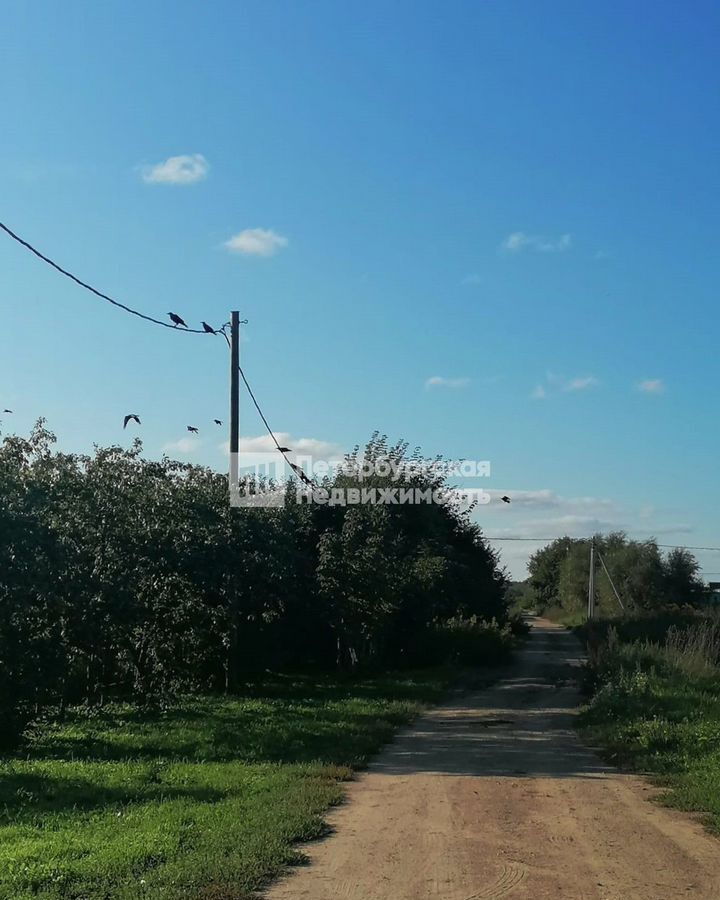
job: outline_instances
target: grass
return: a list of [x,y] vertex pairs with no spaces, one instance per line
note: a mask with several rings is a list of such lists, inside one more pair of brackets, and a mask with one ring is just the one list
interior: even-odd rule
[[33,897],[84,900],[187,898],[222,900],[248,898],[286,865],[302,860],[294,844],[325,833],[324,812],[343,798],[343,782],[428,703],[437,702],[449,678],[448,671],[438,671],[354,680],[319,678],[279,678],[251,687],[239,698],[191,697],[165,710],[148,711],[128,704],[73,710],[60,721],[37,724],[28,735],[22,755],[0,759],[0,898],[18,900]]
[[[658,783],[668,788],[661,801],[667,805],[683,810],[703,813],[708,827],[720,835],[720,630],[716,619],[709,618],[683,628],[670,627],[660,643],[637,639],[624,642],[616,630],[610,629],[606,640],[591,650],[590,686],[594,692],[590,703],[581,716],[581,726],[591,741],[604,748],[610,759],[623,766],[652,775]],[[626,629],[626,634],[637,634],[638,625]]]
[[544,608],[541,614],[543,617],[547,618],[556,623],[572,629],[578,628],[586,622],[587,618],[587,613],[585,609],[578,609],[568,610],[558,606]]

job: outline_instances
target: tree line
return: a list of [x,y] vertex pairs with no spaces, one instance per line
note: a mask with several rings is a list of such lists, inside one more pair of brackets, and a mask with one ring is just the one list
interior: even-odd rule
[[[595,582],[597,609],[600,615],[613,615],[621,611],[612,585],[629,613],[660,610],[673,605],[700,606],[707,600],[707,590],[700,576],[700,566],[691,552],[682,548],[675,548],[664,554],[655,540],[639,541],[629,539],[624,533],[619,532],[595,537],[595,546],[607,568],[607,574],[598,559]],[[562,537],[532,554],[528,565],[529,575],[522,604],[540,609],[557,608],[567,612],[581,611],[586,608],[589,585],[590,540]]]
[[[332,505],[289,502],[277,509],[230,509],[227,476],[197,465],[143,458],[141,446],[96,448],[92,455],[56,452],[54,436],[40,420],[29,437],[5,436],[0,448],[0,713],[16,734],[33,711],[51,705],[101,702],[110,696],[155,697],[186,690],[234,691],[251,672],[317,667],[329,669],[369,665],[392,666],[423,663],[431,630],[444,621],[506,620],[506,576],[470,515],[456,504],[440,469],[417,467],[418,454],[377,434],[324,483],[326,487],[388,486],[388,476],[360,477],[368,461],[390,460],[394,485],[445,493],[446,502],[417,505]],[[249,494],[264,486],[248,478],[242,488]],[[286,490],[295,498],[295,485],[288,483]]]

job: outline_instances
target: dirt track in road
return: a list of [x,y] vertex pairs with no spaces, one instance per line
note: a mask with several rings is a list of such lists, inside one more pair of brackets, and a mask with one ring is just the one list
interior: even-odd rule
[[580,648],[573,635],[540,618],[513,671],[491,688],[461,697],[430,712],[395,740],[349,789],[347,802],[331,814],[332,836],[305,848],[311,864],[294,870],[266,893],[269,900],[490,900],[506,897],[534,900],[677,900],[681,898],[720,899],[720,844],[690,818],[648,801],[654,790],[643,781],[606,766],[576,738],[572,722],[579,700],[577,682]]

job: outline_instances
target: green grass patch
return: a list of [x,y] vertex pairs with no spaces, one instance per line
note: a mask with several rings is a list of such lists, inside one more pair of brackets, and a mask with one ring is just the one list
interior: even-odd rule
[[589,741],[603,748],[610,761],[655,777],[656,782],[668,788],[662,799],[666,805],[685,810],[704,813],[708,827],[720,834],[720,673],[715,658],[716,644],[712,631],[716,626],[709,624],[682,631],[670,631],[661,644],[635,640],[624,644],[616,631],[610,631],[609,640],[592,648],[588,682],[593,696],[580,718],[580,725]]
[[194,697],[159,711],[123,705],[71,710],[63,719],[34,725],[21,755],[0,759],[0,897],[16,900],[33,897],[81,900],[157,898],[201,898],[224,900],[247,898],[286,865],[300,860],[295,844],[324,834],[324,812],[343,798],[342,783],[425,705],[439,700],[450,674],[440,669],[429,672],[348,680],[324,678],[277,678],[231,698]]

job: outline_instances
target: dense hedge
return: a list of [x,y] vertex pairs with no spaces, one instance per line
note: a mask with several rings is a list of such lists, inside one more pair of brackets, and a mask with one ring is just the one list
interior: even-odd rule
[[[505,620],[505,575],[476,525],[450,501],[442,504],[330,506],[289,503],[282,509],[229,509],[226,477],[208,469],[166,460],[143,460],[139,441],[132,449],[100,448],[91,457],[53,452],[54,438],[40,421],[29,438],[5,437],[0,448],[0,713],[11,726],[5,733],[16,734],[33,709],[44,705],[102,701],[110,696],[158,697],[177,690],[233,690],[249,671],[415,662],[430,630],[453,616]],[[386,458],[404,464],[412,461],[405,444],[390,446],[376,435],[362,452],[353,453],[333,484],[355,484],[364,460]],[[415,469],[400,482],[444,491],[445,480],[433,470],[418,475]]]

